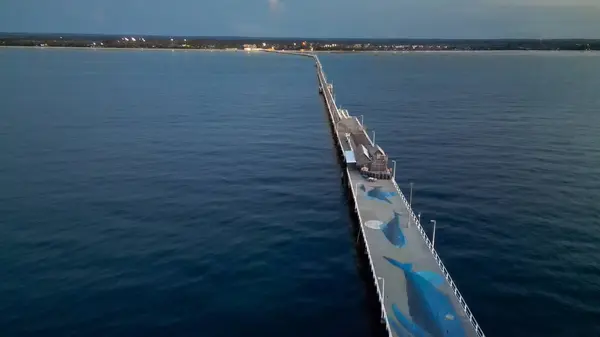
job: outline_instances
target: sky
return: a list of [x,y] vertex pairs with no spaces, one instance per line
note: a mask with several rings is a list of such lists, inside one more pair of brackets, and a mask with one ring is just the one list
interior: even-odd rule
[[241,36],[275,37],[356,38],[600,38],[600,0],[0,0],[0,32],[133,34],[148,35]]

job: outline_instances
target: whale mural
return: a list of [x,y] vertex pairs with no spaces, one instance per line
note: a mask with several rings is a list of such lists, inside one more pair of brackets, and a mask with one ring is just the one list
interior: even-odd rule
[[406,279],[406,285],[408,297],[408,303],[409,311],[412,321],[405,317],[399,309],[394,305],[392,307],[394,315],[404,329],[416,337],[420,336],[445,337],[449,336],[456,337],[462,337],[466,335],[462,325],[452,304],[446,295],[437,288],[443,283],[443,277],[435,272],[425,271],[414,271],[412,264],[406,264],[385,256],[384,257],[387,261],[394,266],[403,271]]
[[374,187],[365,194],[368,199],[386,202],[390,204],[392,204],[392,203],[388,198],[392,197],[397,195],[397,192],[386,192],[381,190],[381,187],[377,186],[378,187]]
[[394,215],[390,221],[380,227],[382,231],[390,243],[395,246],[399,248],[403,247],[406,243],[406,240],[401,229],[400,222],[400,214],[394,211]]
[[[399,309],[396,304],[392,304],[392,309],[394,316],[395,320],[391,320],[390,324],[398,336],[402,336],[425,337],[430,337],[431,335],[425,331],[419,326],[406,317],[402,313]],[[400,324],[399,326],[396,320],[397,320]]]

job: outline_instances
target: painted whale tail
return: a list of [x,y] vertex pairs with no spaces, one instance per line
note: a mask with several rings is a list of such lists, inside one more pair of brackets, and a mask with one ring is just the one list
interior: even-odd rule
[[386,256],[383,257],[391,264],[401,269],[406,272],[412,272],[412,264],[410,264],[402,263],[396,260]]

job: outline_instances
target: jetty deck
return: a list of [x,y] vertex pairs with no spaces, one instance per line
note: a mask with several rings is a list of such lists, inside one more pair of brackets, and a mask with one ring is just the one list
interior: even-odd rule
[[408,201],[396,183],[396,162],[390,169],[387,155],[367,134],[361,121],[350,115],[348,111],[338,108],[333,95],[333,85],[328,83],[319,59],[315,54],[290,52],[290,54],[312,57],[315,61],[320,91],[325,100],[335,142],[344,163],[346,182],[349,188],[360,227],[359,234],[363,239],[371,270],[381,306],[382,317],[390,336],[440,337],[447,336],[485,336],[440,258],[428,236],[412,210]]

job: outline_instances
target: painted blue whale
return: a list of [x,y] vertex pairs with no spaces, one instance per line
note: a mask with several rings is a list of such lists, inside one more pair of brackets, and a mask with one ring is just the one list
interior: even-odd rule
[[431,336],[426,332],[419,326],[406,317],[402,313],[398,308],[396,304],[392,304],[392,310],[395,318],[401,325],[400,327],[395,320],[390,320],[390,324],[398,336],[428,337]]
[[[408,298],[409,313],[414,322],[410,322],[397,308],[393,309],[396,317],[405,329],[415,336],[452,337],[461,337],[466,336],[463,326],[449,298],[437,288],[443,283],[443,278],[438,274],[431,272],[423,271],[419,272],[413,271],[412,264],[405,264],[388,257],[383,257],[390,263],[404,272],[407,282],[406,286]],[[398,316],[395,311],[398,311]]]
[[400,225],[400,215],[395,212],[393,218],[387,223],[381,226],[382,231],[390,243],[395,246],[399,248],[403,247],[406,243],[406,239],[402,232]]
[[367,197],[372,200],[376,200],[386,202],[390,204],[392,204],[392,203],[388,198],[398,195],[397,194],[396,192],[385,192],[381,190],[382,188],[378,186],[373,188],[366,193]]

